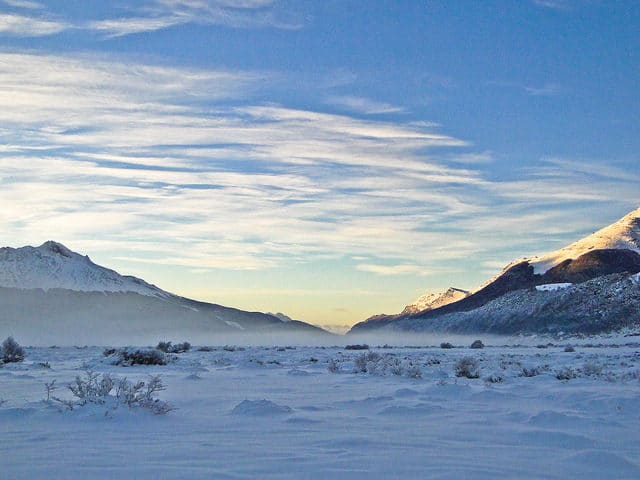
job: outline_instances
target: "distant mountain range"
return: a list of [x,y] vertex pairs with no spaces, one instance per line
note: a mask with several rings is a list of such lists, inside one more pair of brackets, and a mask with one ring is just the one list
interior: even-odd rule
[[452,288],[441,294],[425,295],[396,315],[377,315],[355,325],[349,333],[361,333],[381,330],[436,332],[489,332],[498,334],[529,333],[598,333],[632,326],[640,328],[640,282],[637,275],[640,270],[640,209],[636,209],[618,221],[568,246],[544,255],[516,260],[505,267],[502,272],[471,293]]
[[115,271],[95,264],[86,256],[81,255],[54,241],[48,241],[38,247],[0,248],[0,336],[12,335],[46,341],[62,343],[65,337],[72,343],[100,343],[136,342],[168,339],[195,342],[200,338],[210,341],[216,336],[221,340],[253,336],[257,342],[261,336],[286,336],[290,334],[308,336],[330,336],[328,332],[306,323],[290,319],[282,314],[277,315],[246,311],[189,299],[165,291],[136,277],[121,275]]

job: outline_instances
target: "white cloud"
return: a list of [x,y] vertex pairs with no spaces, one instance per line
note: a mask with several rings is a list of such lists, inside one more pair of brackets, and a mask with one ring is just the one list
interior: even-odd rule
[[33,10],[36,9],[41,9],[45,7],[42,4],[38,2],[26,0],[3,0],[4,3],[8,5],[13,7]]
[[191,23],[209,25],[222,25],[235,28],[256,28],[267,27],[285,29],[297,29],[302,27],[300,21],[285,13],[274,8],[276,2],[269,0],[151,0],[137,5],[130,9],[134,15],[92,21],[86,24],[86,28],[103,33],[110,37],[122,36],[137,33],[154,31],[178,25]]
[[330,96],[327,101],[329,104],[345,108],[350,111],[369,115],[395,113],[401,113],[406,110],[402,107],[397,106],[384,102],[376,101],[368,98],[355,96]]
[[424,275],[424,268],[417,265],[408,264],[388,265],[366,264],[361,264],[356,267],[359,270],[380,275]]
[[533,0],[534,4],[541,7],[553,9],[558,10],[564,10],[569,8],[569,0]]
[[[190,24],[213,25],[221,25],[233,28],[261,28],[298,29],[303,26],[302,21],[295,14],[293,10],[287,10],[274,1],[267,0],[143,0],[121,7],[121,14],[116,13],[106,18],[92,18],[92,11],[87,9],[88,18],[84,21],[64,19],[64,13],[60,12],[60,19],[42,18],[9,13],[0,14],[0,34],[24,37],[34,37],[52,35],[70,29],[78,29],[92,31],[110,38],[165,29],[173,26]],[[26,0],[3,0],[5,4],[17,9],[36,10],[44,10],[44,5],[38,2]]]
[[4,34],[21,37],[29,37],[46,36],[58,33],[68,28],[66,23],[57,21],[31,17],[21,15],[4,13],[0,15],[0,34]]
[[137,33],[148,32],[162,29],[183,23],[185,23],[185,19],[175,16],[170,16],[166,17],[135,17],[111,19],[89,22],[86,28],[107,34],[110,37],[118,37]]
[[[421,275],[442,272],[442,261],[466,262],[468,258],[501,249],[520,255],[530,253],[541,232],[556,235],[560,224],[579,232],[589,221],[581,217],[572,223],[569,214],[552,219],[544,210],[573,200],[575,206],[561,211],[574,213],[580,203],[609,204],[611,191],[620,192],[626,202],[638,201],[637,176],[625,180],[623,172],[586,163],[556,158],[512,181],[490,182],[476,167],[491,155],[463,150],[455,163],[451,148],[466,147],[466,142],[437,132],[431,124],[385,122],[249,102],[254,88],[266,77],[260,73],[198,70],[135,64],[111,59],[0,53],[0,205],[0,228],[6,244],[37,243],[53,237],[89,252],[128,251],[123,257],[132,262],[176,265],[192,269],[255,270],[332,258],[364,257],[357,269],[381,275]],[[575,182],[576,176],[594,179],[588,183]]]
[[554,96],[562,93],[562,88],[558,84],[552,83],[548,83],[539,87],[525,86],[524,88],[526,92],[533,96]]

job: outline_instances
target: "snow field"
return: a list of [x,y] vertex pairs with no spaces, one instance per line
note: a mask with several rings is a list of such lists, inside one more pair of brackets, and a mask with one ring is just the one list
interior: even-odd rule
[[[109,479],[113,478],[164,479],[357,479],[494,478],[533,479],[601,478],[640,479],[640,344],[576,347],[574,352],[566,352],[564,346],[488,347],[481,350],[426,348],[373,348],[367,351],[350,351],[339,348],[217,348],[180,354],[166,366],[115,367],[99,348],[30,348],[25,362],[0,367],[0,457],[3,479]],[[64,387],[87,368],[137,382],[159,374],[167,388],[158,395],[177,409],[162,416],[143,409],[89,405],[68,411],[45,401],[44,383],[55,379],[59,387],[53,394],[69,399],[72,394]],[[456,377],[456,366],[463,357],[471,357],[479,363],[480,379]],[[556,378],[570,371],[569,381]]]

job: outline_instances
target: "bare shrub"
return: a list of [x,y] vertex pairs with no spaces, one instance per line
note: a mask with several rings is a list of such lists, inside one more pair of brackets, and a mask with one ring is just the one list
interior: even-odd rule
[[404,376],[411,378],[422,378],[422,372],[418,365],[414,365],[408,358],[403,360],[392,354],[387,354],[381,355],[375,352],[368,352],[357,356],[354,360],[354,373],[367,373],[371,375],[378,375],[383,376],[387,375]]
[[602,365],[592,361],[588,362],[586,362],[581,369],[583,374],[587,376],[597,376],[601,375],[603,370],[603,366]]
[[46,382],[44,383],[46,392],[46,400],[48,403],[51,399],[51,395],[57,388],[56,384],[55,386],[56,381],[55,379],[50,382]]
[[555,377],[559,380],[563,381],[567,381],[573,379],[575,379],[577,376],[576,372],[571,368],[569,367],[563,367],[563,368],[555,372]]
[[410,364],[406,369],[406,377],[418,379],[422,378],[422,372],[420,368],[416,365]]
[[532,367],[522,367],[521,371],[519,376],[524,377],[534,377],[539,375],[542,373],[542,369],[539,367],[536,366]]
[[380,359],[380,355],[375,352],[367,352],[356,357],[354,361],[355,369],[355,373],[372,373],[375,369],[375,363]]
[[0,363],[12,363],[19,362],[23,361],[26,355],[24,348],[19,345],[11,336],[10,336],[6,339],[5,339],[0,348]]
[[480,372],[479,363],[474,357],[465,356],[458,360],[455,366],[455,375],[458,377],[465,377],[471,379],[475,379],[480,377]]
[[504,378],[501,375],[497,374],[492,374],[485,378],[485,380],[486,382],[494,384],[504,382]]
[[332,358],[330,358],[328,362],[328,366],[327,368],[330,373],[338,373],[340,370],[340,366],[339,362]]
[[150,350],[131,350],[124,348],[125,349],[120,349],[115,352],[118,358],[113,364],[123,366],[142,365],[167,365],[167,356],[162,352],[156,349]]
[[369,345],[365,344],[353,344],[351,345],[347,345],[345,346],[345,350],[369,350]]
[[86,370],[83,377],[78,375],[68,387],[74,398],[73,400],[66,400],[50,396],[54,382],[45,385],[47,392],[47,400],[52,399],[59,403],[69,410],[89,404],[107,405],[112,409],[116,409],[122,405],[132,408],[140,407],[149,410],[155,414],[164,414],[174,409],[169,403],[157,399],[157,394],[165,388],[160,376],[151,376],[148,381],[139,381],[135,383],[129,381],[125,378],[117,378],[108,373],[99,374],[90,370]]
[[188,351],[191,349],[191,345],[189,342],[185,342],[174,344],[170,341],[166,342],[165,341],[161,341],[157,344],[156,349],[166,353],[183,353]]

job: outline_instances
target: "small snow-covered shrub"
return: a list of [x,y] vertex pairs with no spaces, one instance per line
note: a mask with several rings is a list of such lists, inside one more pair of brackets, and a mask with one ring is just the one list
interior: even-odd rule
[[202,346],[198,348],[197,351],[202,352],[211,352],[215,350],[213,347],[209,346]]
[[338,373],[340,370],[340,366],[339,362],[332,358],[330,359],[329,359],[327,368],[330,373]]
[[381,355],[375,352],[368,352],[357,356],[354,360],[354,373],[366,373],[372,375],[378,375],[383,376],[388,375],[405,376],[411,378],[422,378],[422,372],[418,366],[413,364],[408,358],[403,360],[392,354],[387,354]]
[[46,392],[46,400],[48,403],[51,399],[51,395],[57,388],[56,384],[55,386],[56,381],[55,379],[50,382],[46,382],[44,383]]
[[440,348],[443,349],[452,349],[454,348],[453,344],[452,344],[448,342],[443,342],[440,344]]
[[410,378],[413,378],[418,379],[422,378],[422,372],[420,368],[416,365],[409,365],[406,370],[406,376]]
[[70,400],[64,400],[50,395],[53,390],[53,383],[45,384],[47,391],[47,400],[52,399],[70,410],[90,404],[105,405],[114,410],[121,406],[132,408],[140,407],[149,410],[155,414],[165,414],[173,409],[169,403],[157,399],[157,394],[165,388],[160,376],[151,376],[147,382],[141,381],[134,383],[129,381],[125,378],[117,378],[107,373],[99,374],[90,370],[86,370],[84,376],[77,376],[68,387],[74,398]]
[[559,380],[563,381],[567,381],[573,379],[575,379],[577,376],[576,372],[571,368],[569,367],[563,367],[563,368],[555,372],[555,377]]
[[465,377],[470,379],[474,379],[479,378],[480,374],[479,363],[474,357],[465,356],[458,360],[455,366],[455,375],[458,377]]
[[179,343],[174,345],[171,341],[165,342],[166,341],[161,341],[157,344],[156,349],[166,353],[183,353],[189,351],[191,348],[191,344],[188,342]]
[[24,348],[19,345],[11,336],[10,336],[6,339],[5,339],[0,348],[0,363],[12,363],[19,362],[23,361],[26,355]]
[[598,376],[602,373],[603,367],[602,365],[595,362],[588,362],[583,365],[582,369],[582,373],[585,375],[590,376]]
[[351,345],[347,345],[345,346],[345,350],[369,350],[369,345],[365,344],[353,344]]
[[575,348],[571,345],[568,345],[564,348],[564,352],[570,353],[575,352]]
[[167,356],[162,352],[156,349],[150,350],[131,350],[126,348],[122,348],[113,353],[117,355],[117,359],[113,364],[123,366],[142,365],[167,365]]
[[479,340],[475,340],[470,346],[471,349],[480,349],[484,348],[484,345],[482,341],[478,339]]
[[486,382],[495,384],[496,383],[500,383],[504,382],[504,378],[501,375],[497,374],[492,374],[485,378],[485,380]]
[[380,359],[380,355],[375,352],[367,352],[356,357],[354,361],[355,369],[355,373],[372,373],[373,370],[375,370],[375,363]]
[[543,372],[541,367],[533,366],[535,367],[522,367],[522,369],[519,376],[524,377],[534,377],[539,375]]

